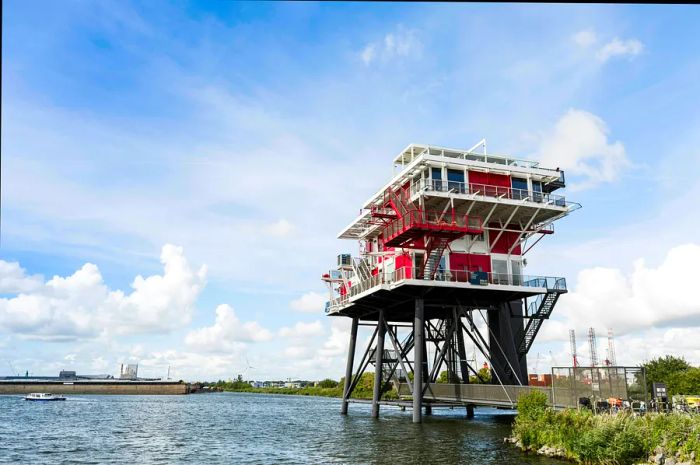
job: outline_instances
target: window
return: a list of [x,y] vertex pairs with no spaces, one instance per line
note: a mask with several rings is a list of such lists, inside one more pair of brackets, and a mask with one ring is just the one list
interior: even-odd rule
[[442,169],[440,168],[435,168],[435,167],[431,169],[432,182],[433,184],[433,189],[438,191],[442,190]]
[[447,171],[448,189],[453,190],[457,192],[465,192],[464,175],[464,171],[460,170],[448,169]]
[[533,200],[536,202],[542,202],[543,198],[542,191],[542,182],[540,181],[532,181]]
[[511,260],[511,267],[513,278],[513,285],[522,285],[522,264],[520,260]]
[[517,178],[513,177],[511,183],[512,181],[512,190],[513,188],[512,197],[514,199],[523,199],[527,197],[528,191],[528,184],[527,179]]
[[507,260],[492,258],[493,284],[508,284],[508,262]]

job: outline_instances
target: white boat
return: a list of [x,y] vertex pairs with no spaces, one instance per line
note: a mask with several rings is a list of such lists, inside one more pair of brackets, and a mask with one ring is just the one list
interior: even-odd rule
[[64,401],[67,399],[63,396],[49,393],[29,393],[24,399],[28,401]]

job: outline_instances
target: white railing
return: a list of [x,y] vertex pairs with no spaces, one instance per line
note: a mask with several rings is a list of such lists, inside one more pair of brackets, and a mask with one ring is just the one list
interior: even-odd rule
[[348,289],[346,294],[337,297],[326,304],[326,312],[333,312],[345,306],[356,296],[381,285],[397,283],[410,279],[425,281],[466,283],[476,286],[518,286],[536,288],[544,288],[548,290],[566,290],[566,278],[556,277],[532,276],[513,274],[471,271],[461,270],[438,270],[432,278],[426,275],[422,276],[420,268],[410,267],[403,267],[389,273],[381,272],[353,285]]
[[414,157],[414,159],[423,155],[441,156],[451,158],[457,158],[501,165],[527,168],[531,168],[550,171],[558,171],[550,168],[543,168],[539,166],[539,162],[492,154],[482,154],[473,152],[451,149],[446,149],[434,147],[427,147]]
[[424,191],[466,194],[477,196],[533,202],[539,204],[556,206],[560,207],[581,206],[573,202],[567,202],[564,196],[522,189],[510,188],[512,187],[499,186],[443,180],[428,180],[422,179],[417,182],[412,182],[411,187],[411,195]]

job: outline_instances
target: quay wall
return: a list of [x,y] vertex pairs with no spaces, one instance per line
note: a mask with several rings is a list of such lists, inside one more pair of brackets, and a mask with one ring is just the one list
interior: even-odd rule
[[48,392],[58,394],[91,394],[114,395],[181,395],[190,393],[190,385],[183,382],[76,382],[72,383],[56,382],[0,382],[0,395],[17,394],[26,394],[36,392]]

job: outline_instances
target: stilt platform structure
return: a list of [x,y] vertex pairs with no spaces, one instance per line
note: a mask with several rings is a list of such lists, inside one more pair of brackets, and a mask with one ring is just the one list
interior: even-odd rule
[[[381,397],[393,384],[400,396],[399,406],[412,405],[414,422],[420,422],[423,406],[428,414],[432,406],[463,405],[471,416],[475,405],[512,407],[520,394],[536,388],[527,387],[528,374],[526,356],[544,320],[549,317],[560,296],[567,291],[565,278],[524,275],[524,255],[542,238],[553,233],[553,223],[581,206],[553,193],[566,186],[563,170],[541,167],[538,163],[485,153],[485,140],[466,151],[411,143],[394,160],[395,176],[363,205],[359,216],[340,232],[339,238],[360,241],[359,257],[339,254],[337,267],[322,276],[331,294],[325,310],[330,316],[352,318],[342,410],[345,415],[354,389],[369,365],[374,365],[373,417],[377,417],[380,405],[389,403]],[[474,360],[468,359],[465,342],[468,338],[479,351],[491,369],[492,385],[470,384],[470,375],[480,376]],[[373,334],[357,365],[355,359],[358,326],[370,326]],[[448,373],[448,383],[435,383],[443,367]]]

